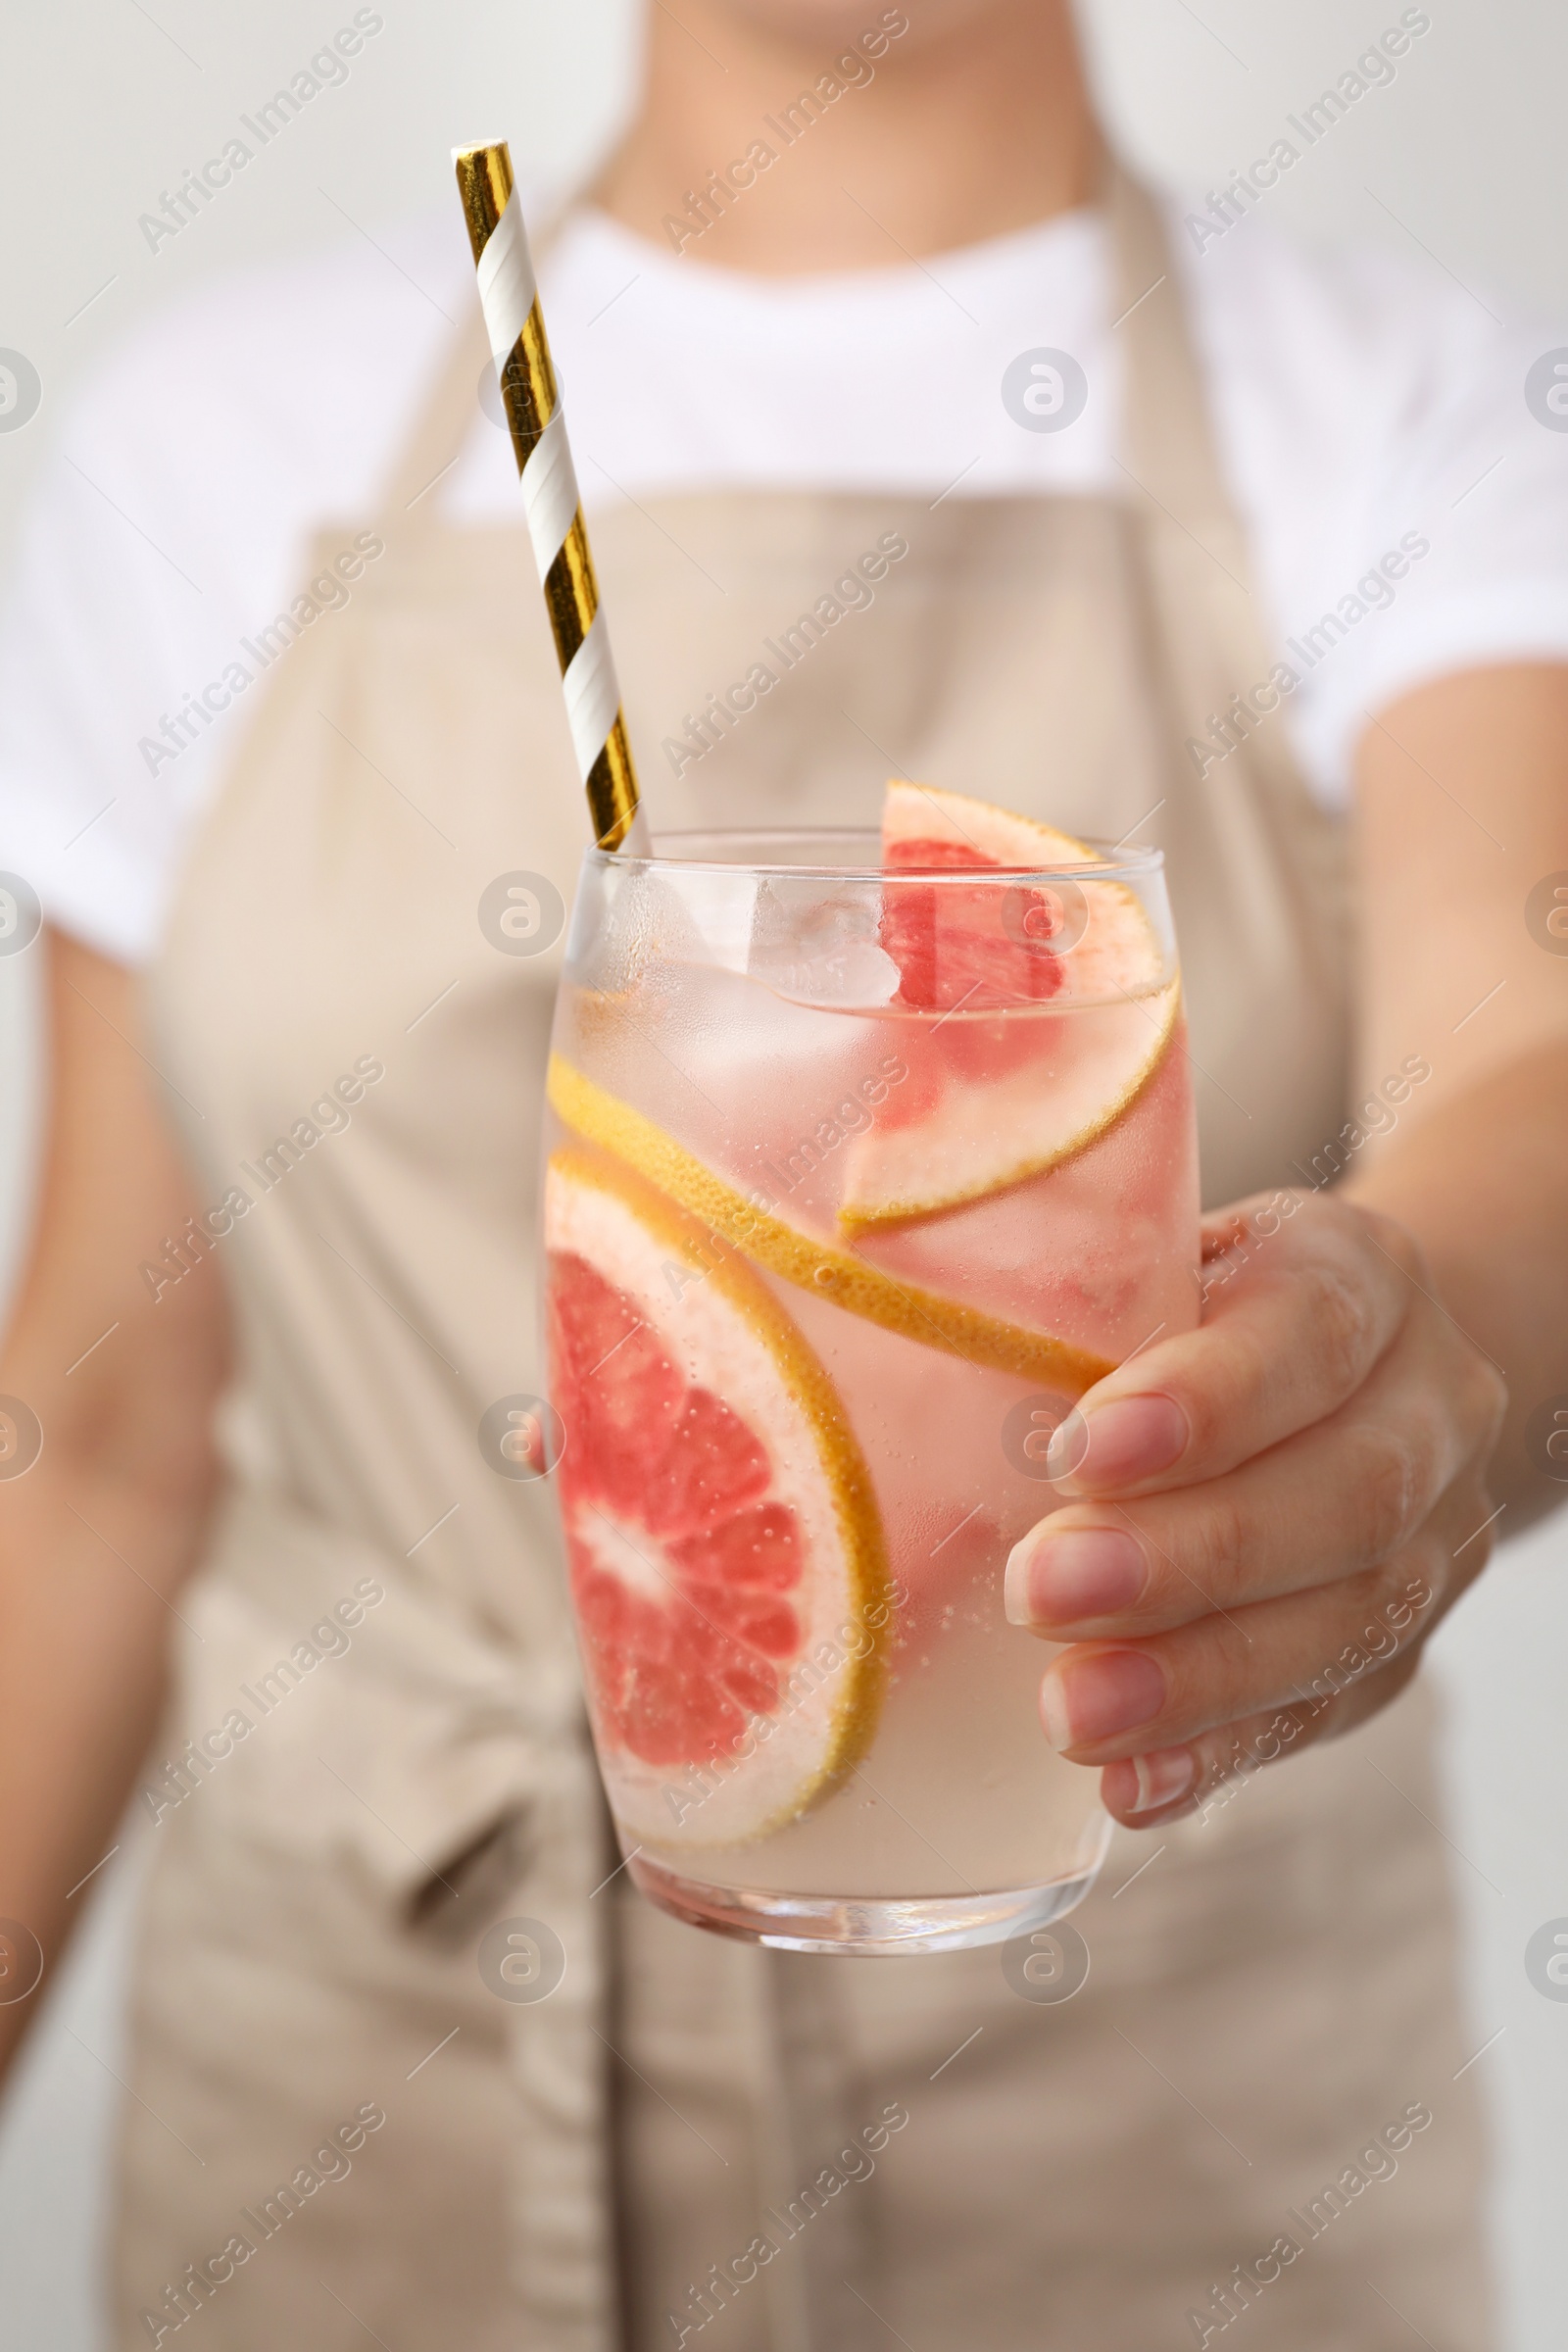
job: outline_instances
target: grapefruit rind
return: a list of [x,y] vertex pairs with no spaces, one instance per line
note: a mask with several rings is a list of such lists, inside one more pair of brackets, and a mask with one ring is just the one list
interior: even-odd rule
[[942,788],[894,777],[886,784],[881,830],[884,852],[907,840],[934,840],[972,850],[997,867],[1035,870],[1096,862],[1095,849],[1076,838],[997,806]]
[[1035,1381],[1074,1399],[1108,1374],[1112,1362],[1057,1337],[1004,1321],[973,1306],[897,1280],[854,1255],[782,1220],[749,1200],[645,1115],[602,1088],[559,1054],[551,1055],[547,1083],[549,1102],[566,1127],[620,1159],[716,1235],[780,1279],[908,1339],[978,1364]]
[[[953,1083],[926,1118],[908,1126],[871,1129],[856,1139],[848,1156],[839,1222],[850,1233],[928,1218],[1041,1176],[1082,1152],[1121,1118],[1159,1067],[1175,1031],[1180,1007],[1179,980],[1167,979],[1161,946],[1135,892],[1107,875],[1092,875],[1080,886],[1088,899],[1089,926],[1061,962],[1063,988],[1044,1004],[1003,1010],[1004,1022],[1072,1020],[1090,1003],[1139,1008],[1148,1028],[1124,1020],[1125,1053],[1099,1087],[1044,1087],[1028,1067],[992,1080]],[[919,872],[899,862],[899,846],[929,843],[988,861],[959,871],[1055,872],[1100,862],[1092,846],[1021,814],[940,788],[890,778],[885,792],[882,838],[889,871]]]
[[[577,1254],[643,1309],[662,1346],[725,1401],[736,1400],[773,1466],[769,1498],[789,1503],[805,1530],[808,1589],[790,1596],[807,1606],[800,1646],[777,1716],[753,1719],[751,1750],[692,1759],[698,1781],[680,1764],[650,1765],[616,1747],[605,1756],[617,1817],[635,1836],[681,1847],[731,1845],[766,1837],[824,1799],[869,1749],[880,1712],[894,1623],[893,1590],[872,1480],[832,1380],[779,1301],[743,1261],[715,1247],[712,1235],[629,1166],[601,1151],[566,1145],[551,1154],[546,1177],[546,1248]],[[838,1662],[829,1668],[821,1657],[830,1642]]]

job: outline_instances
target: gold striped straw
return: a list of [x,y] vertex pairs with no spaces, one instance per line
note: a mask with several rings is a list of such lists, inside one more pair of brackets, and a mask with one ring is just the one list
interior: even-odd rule
[[558,652],[572,739],[599,847],[647,856],[647,833],[579,495],[508,145],[502,141],[453,150],[457,176],[476,268],[480,298],[519,472],[527,520]]

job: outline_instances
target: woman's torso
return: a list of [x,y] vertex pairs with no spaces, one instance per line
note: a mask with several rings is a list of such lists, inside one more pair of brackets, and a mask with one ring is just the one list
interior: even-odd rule
[[[548,1922],[570,1961],[547,2008],[505,2015],[514,2096],[512,2291],[550,2352],[605,2340],[613,2151],[643,2330],[662,2329],[673,2193],[718,2262],[739,2225],[856,2116],[858,2089],[977,2015],[991,2055],[968,2094],[956,2077],[927,2098],[942,2130],[900,2143],[922,2189],[882,2213],[889,2244],[931,2239],[930,2191],[960,2143],[977,2188],[1026,2125],[1006,2077],[1048,2063],[1037,2015],[1007,1992],[988,1955],[900,1964],[885,1998],[826,1972],[675,1932],[612,1890],[577,1703],[548,1485],[506,1476],[481,1435],[492,1406],[538,1391],[533,1214],[540,1101],[559,944],[519,955],[483,911],[509,876],[544,877],[568,904],[586,825],[525,533],[449,527],[422,495],[470,418],[478,345],[453,360],[375,523],[388,548],[345,611],[289,652],[189,861],[151,996],[159,1058],[190,1108],[180,1118],[203,1204],[231,1203],[213,1250],[234,1302],[243,1376],[225,1421],[236,1482],[185,1653],[181,1723],[214,1723],[345,1591],[378,1584],[350,1655],[313,1660],[162,1834],[162,1909],[200,1950],[198,1842],[221,1819],[234,1848],[361,1887],[395,1983],[398,1938],[423,1930],[476,1852],[506,1857],[516,1913]],[[1263,721],[1200,775],[1186,739],[1269,669],[1247,585],[1247,555],[1213,460],[1203,397],[1151,207],[1122,182],[1112,200],[1129,347],[1125,501],[710,493],[623,507],[596,520],[594,542],[635,748],[655,823],[873,822],[887,773],[921,774],[1110,841],[1135,831],[1164,845],[1180,934],[1209,1198],[1287,1183],[1342,1119],[1347,1054],[1345,838],[1303,788],[1279,726]],[[1099,1907],[1092,1936],[1126,2016],[1220,1937],[1245,1958],[1221,1869],[1336,1830],[1317,1764],[1208,1822],[1171,1834],[1168,1875],[1143,1909]],[[901,545],[871,605],[830,618],[753,715],[700,758],[668,757],[711,694],[747,672],[867,549]],[[799,2292],[772,2283],[755,2304],[770,2343],[816,2324],[852,2338],[832,2264],[874,2260],[846,2219],[810,2238]],[[689,2147],[636,2084],[679,2082],[715,2108],[722,2173],[688,2172]],[[1298,1931],[1328,1938],[1309,1966],[1344,1962],[1296,1859],[1270,1864]],[[1340,1834],[1345,1874],[1364,1877],[1392,1817],[1378,1804]],[[172,2050],[149,2034],[146,2076],[175,2104]],[[1084,2003],[1074,2032],[1108,2049],[1115,2023]],[[607,2032],[632,2059],[612,2097],[601,2058]],[[341,1932],[322,1927],[322,1978],[346,1963]],[[996,2342],[1008,2341],[1017,2284],[999,2291]],[[1061,2111],[1087,2129],[1082,2080]],[[1414,1877],[1441,1902],[1428,1855]]]

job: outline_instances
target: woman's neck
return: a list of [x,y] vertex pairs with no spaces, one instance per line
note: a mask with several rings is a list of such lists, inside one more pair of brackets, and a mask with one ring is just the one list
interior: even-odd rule
[[1092,195],[1101,146],[1065,0],[987,0],[944,14],[963,20],[922,30],[920,0],[885,10],[871,0],[860,14],[872,39],[783,32],[745,17],[733,0],[680,0],[679,19],[657,4],[650,9],[648,74],[637,116],[592,191],[598,205],[643,236],[734,269],[775,274],[884,267],[1004,233],[1082,204]]

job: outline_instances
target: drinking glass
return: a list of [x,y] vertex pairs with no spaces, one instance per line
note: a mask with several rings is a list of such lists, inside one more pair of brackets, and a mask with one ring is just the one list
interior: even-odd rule
[[1051,870],[884,866],[874,833],[795,830],[664,835],[648,858],[587,853],[552,1037],[543,1214],[551,1403],[559,1421],[557,1482],[594,1739],[630,1875],[651,1898],[689,1922],[786,1948],[859,1954],[949,1949],[1023,1936],[1067,1912],[1091,1886],[1110,1835],[1095,1774],[1054,1754],[1038,1721],[1038,1685],[1052,1647],[1004,1621],[1002,1575],[1008,1549],[1054,1503],[1045,1450],[1078,1395],[1142,1345],[1199,1320],[1196,1142],[1173,934],[1157,852],[1106,850]]

